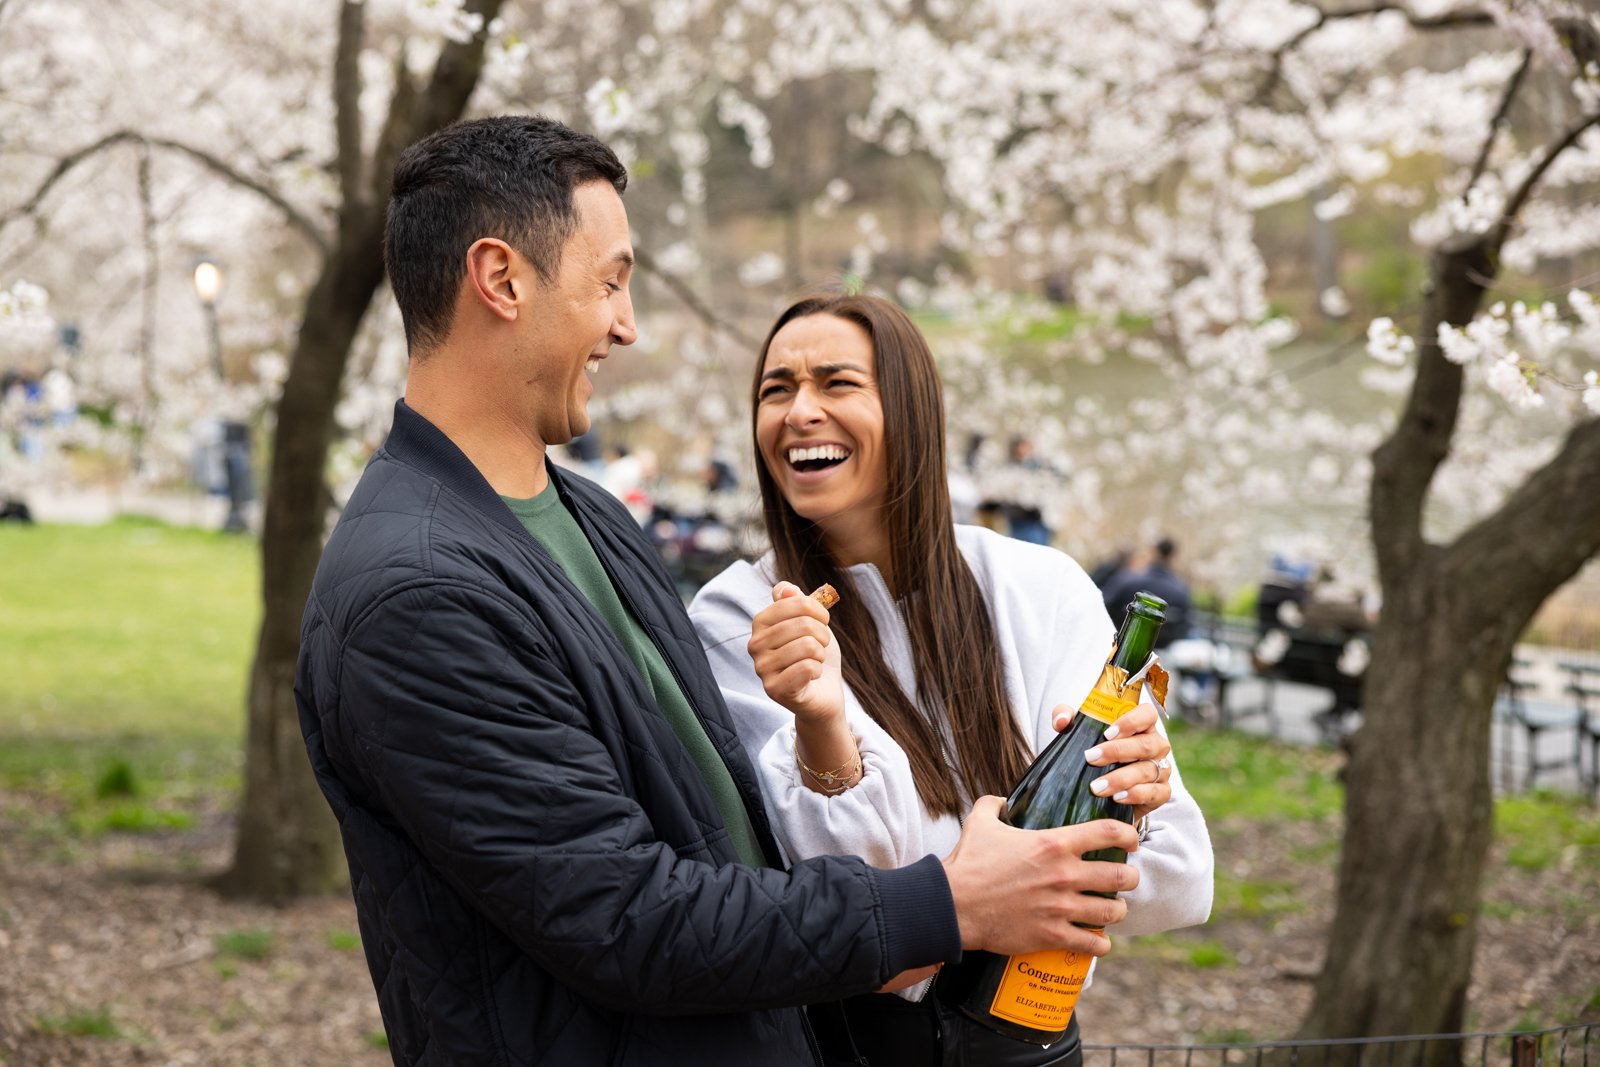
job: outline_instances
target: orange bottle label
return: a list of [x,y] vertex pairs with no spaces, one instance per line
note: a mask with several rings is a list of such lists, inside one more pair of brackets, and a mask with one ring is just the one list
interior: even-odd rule
[[991,1014],[1017,1024],[1048,1032],[1061,1031],[1067,1027],[1094,958],[1091,954],[1062,950],[1052,950],[1010,957],[990,1009]]
[[1080,711],[1090,717],[1107,724],[1113,723],[1124,714],[1136,707],[1136,701],[1128,700],[1098,685],[1084,698]]

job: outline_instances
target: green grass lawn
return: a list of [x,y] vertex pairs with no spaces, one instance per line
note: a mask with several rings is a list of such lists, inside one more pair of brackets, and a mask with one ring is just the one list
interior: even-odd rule
[[0,525],[0,786],[80,795],[99,786],[104,799],[159,795],[175,790],[236,787],[242,750],[246,681],[259,615],[259,550],[254,539],[168,526],[146,520],[124,519],[104,526]]

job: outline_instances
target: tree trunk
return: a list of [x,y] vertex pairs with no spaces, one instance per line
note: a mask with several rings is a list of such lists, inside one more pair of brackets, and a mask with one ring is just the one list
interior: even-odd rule
[[1491,711],[1497,688],[1524,620],[1481,619],[1470,591],[1454,585],[1441,553],[1399,583],[1387,584],[1373,659],[1365,679],[1364,724],[1354,737],[1346,777],[1346,828],[1327,960],[1300,1036],[1317,1037],[1459,1032],[1463,1019],[1475,939],[1482,866],[1493,834],[1488,754]]
[[[343,376],[359,326],[383,278],[382,242],[392,169],[405,146],[461,117],[481,75],[486,39],[482,32],[444,46],[426,85],[418,87],[401,63],[396,70],[396,88],[369,167],[350,157],[361,152],[358,64],[362,46],[364,3],[346,0],[341,6],[334,84],[341,193],[337,241],[310,293],[277,414],[262,540],[264,612],[250,684],[244,792],[232,867],[217,879],[223,893],[277,900],[332,889],[347,878],[337,827],[309,767],[293,692],[301,619],[323,545],[327,496],[324,473]],[[467,0],[463,9],[492,24],[504,0]]]
[[[1594,491],[1594,471],[1600,470],[1600,419],[1580,423],[1554,458],[1525,481],[1498,510],[1446,545],[1429,544],[1423,537],[1423,509],[1434,474],[1447,455],[1458,417],[1464,371],[1443,358],[1436,341],[1438,326],[1470,322],[1494,276],[1499,241],[1493,236],[1440,249],[1430,267],[1431,286],[1423,317],[1417,378],[1398,426],[1374,456],[1370,519],[1384,603],[1364,688],[1364,724],[1352,740],[1346,779],[1346,827],[1327,959],[1299,1036],[1313,1038],[1461,1032],[1465,1019],[1484,863],[1492,840],[1492,796],[1489,763],[1493,705],[1517,638],[1544,600],[1600,549],[1600,495]],[[1456,1061],[1460,1049],[1434,1042],[1426,1050],[1429,1066]],[[1342,1064],[1357,1056],[1335,1052]]]
[[333,432],[333,417],[348,356],[361,321],[381,281],[381,213],[370,212],[352,245],[343,245],[331,256],[310,296],[278,410],[262,539],[264,613],[250,682],[244,794],[233,866],[218,883],[226,893],[278,900],[337,888],[347,876],[337,828],[309,767],[293,691],[301,616],[321,552],[326,518],[324,467]]

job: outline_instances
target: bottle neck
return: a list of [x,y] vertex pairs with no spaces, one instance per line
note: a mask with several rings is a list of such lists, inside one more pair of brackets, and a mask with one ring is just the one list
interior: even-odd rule
[[1116,651],[1110,663],[1125,670],[1130,674],[1136,673],[1147,661],[1153,649],[1156,636],[1160,628],[1162,620],[1158,618],[1151,618],[1131,610],[1125,617],[1116,639]]

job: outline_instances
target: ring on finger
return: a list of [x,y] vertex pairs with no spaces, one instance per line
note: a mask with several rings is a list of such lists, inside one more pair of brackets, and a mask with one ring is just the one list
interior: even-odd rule
[[1160,760],[1151,760],[1156,772],[1155,782],[1158,783],[1162,781],[1163,775],[1171,766],[1171,762],[1169,757],[1162,757]]

